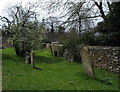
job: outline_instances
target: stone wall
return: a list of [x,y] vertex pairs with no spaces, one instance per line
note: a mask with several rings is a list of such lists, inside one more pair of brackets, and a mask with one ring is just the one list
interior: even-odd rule
[[120,47],[114,47],[100,46],[88,46],[86,47],[88,50],[88,54],[89,54],[92,61],[95,67],[96,66],[101,67],[107,70],[111,71],[115,73],[118,73],[119,75],[120,71],[119,73],[120,69]]
[[[80,49],[81,53],[80,52],[81,56],[80,54],[82,62],[82,63],[86,61],[87,62],[91,62],[91,66],[93,64],[95,66],[100,67],[113,72],[119,74],[120,74],[120,47],[116,47],[100,46],[88,46],[84,47]],[[59,51],[62,46],[62,44],[48,44],[45,46],[51,50],[51,54],[54,56],[59,56]],[[85,52],[86,51],[88,52]],[[85,53],[87,54],[84,54]]]

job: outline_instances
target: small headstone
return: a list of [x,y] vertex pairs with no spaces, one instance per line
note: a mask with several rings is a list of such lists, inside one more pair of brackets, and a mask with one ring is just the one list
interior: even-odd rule
[[46,48],[51,49],[49,47],[50,43],[47,43],[46,46]]
[[26,52],[25,59],[26,64],[27,63],[30,63],[30,56],[28,52]]
[[53,45],[53,43],[49,45],[50,47],[51,52],[52,56],[59,56],[59,52],[63,45],[61,44],[56,44],[54,43]]
[[90,77],[95,78],[94,71],[93,63],[88,52],[88,51],[87,47],[85,47],[81,49],[81,58],[82,62],[83,72]]
[[31,65],[34,69],[34,54],[32,50],[31,53]]

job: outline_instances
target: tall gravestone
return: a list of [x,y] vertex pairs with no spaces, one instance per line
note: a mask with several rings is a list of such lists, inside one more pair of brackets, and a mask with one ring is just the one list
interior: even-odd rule
[[31,64],[31,65],[34,69],[35,65],[34,67],[34,52],[32,50],[30,53],[26,52],[26,56],[25,59],[26,57],[25,61],[26,63]]
[[83,47],[81,50],[81,58],[82,62],[83,72],[90,77],[95,78],[94,70],[93,63],[90,57],[89,52],[87,47]]
[[35,66],[34,65],[34,53],[35,52],[31,51],[31,65],[34,69]]

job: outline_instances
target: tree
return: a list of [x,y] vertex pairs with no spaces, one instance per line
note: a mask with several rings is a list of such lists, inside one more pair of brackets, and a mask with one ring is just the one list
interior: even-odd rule
[[[98,8],[101,14],[101,16],[105,22],[106,20],[106,15],[103,9],[103,6],[105,2],[103,3],[102,1],[96,2],[98,1],[93,0],[95,4]],[[109,12],[111,12],[111,8],[112,10],[111,5],[109,0],[106,0],[107,5],[109,9]]]
[[119,14],[120,10],[120,2],[115,2],[111,4],[111,10],[108,14],[107,16],[106,14],[106,21],[104,21],[98,24],[97,29],[98,32],[101,32],[102,35],[98,37],[97,36],[97,41],[98,39],[100,43],[101,42],[102,45],[106,45],[119,46],[120,44],[119,38],[120,36],[120,30],[119,32],[120,26],[120,15],[119,17],[120,13]]
[[55,28],[58,24],[58,19],[55,17],[51,16],[47,18],[46,17],[46,22],[44,23],[48,24],[48,25],[50,28],[50,32],[53,33],[55,32]]
[[[33,50],[39,47],[40,47],[41,43],[41,42],[44,38],[44,36],[42,32],[43,29],[40,29],[37,19],[37,14],[34,9],[35,8],[37,7],[34,6],[29,4],[29,7],[27,8],[23,8],[22,5],[15,5],[10,8],[8,12],[9,16],[9,18],[5,17],[2,17],[1,15],[1,20],[9,24],[5,26],[7,30],[8,33],[10,33],[6,35],[10,36],[8,37],[13,39],[13,46],[15,47],[16,53],[19,56],[25,56],[26,51],[27,52],[31,52],[31,50]],[[9,20],[10,19],[12,20]]]
[[75,61],[80,62],[80,54],[78,46],[80,42],[80,37],[75,28],[71,28],[64,38],[62,39],[61,39],[63,44],[64,56],[64,58],[65,56],[67,60],[72,62]]
[[64,33],[65,29],[64,27],[60,25],[59,27],[58,25],[58,34]]
[[[93,20],[97,17],[101,17],[101,12],[98,12],[94,9],[96,9],[96,3],[97,3],[99,7],[99,4],[96,2],[94,1],[96,0],[83,2],[81,1],[77,1],[75,0],[71,2],[67,0],[65,1],[61,0],[57,2],[52,2],[48,4],[48,7],[51,12],[56,12],[57,10],[61,11],[60,10],[65,10],[63,11],[64,13],[61,13],[61,17],[59,18],[64,18],[65,22],[62,24],[64,24],[69,28],[76,27],[78,29],[78,33],[81,34],[82,29],[86,29],[84,28],[88,29],[94,26],[92,26]],[[100,9],[98,8],[97,8],[98,10]],[[103,11],[103,6],[102,9]],[[67,11],[65,12],[64,11],[65,11]]]

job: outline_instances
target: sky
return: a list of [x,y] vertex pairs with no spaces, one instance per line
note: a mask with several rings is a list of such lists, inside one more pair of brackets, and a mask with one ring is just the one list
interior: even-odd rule
[[[7,11],[6,13],[7,8],[11,7],[13,5],[20,4],[22,1],[22,6],[25,7],[29,2],[32,3],[36,3],[36,2],[40,4],[41,6],[46,4],[50,2],[50,1],[54,2],[52,1],[56,1],[54,0],[0,0],[0,16],[6,16],[7,15]],[[38,17],[39,21],[42,21],[43,18],[46,18],[50,16],[57,16],[61,13],[57,13],[49,14],[48,16],[48,11],[45,10],[40,7],[40,8],[37,9],[37,11],[39,15]],[[0,25],[1,27],[2,23],[0,20]]]
[[[45,2],[49,2],[49,0],[0,0],[0,15],[2,16],[6,16],[6,9],[11,6],[22,2],[22,6],[26,6],[27,4],[27,3],[31,2],[30,3],[37,2],[41,3],[40,4]],[[40,14],[39,13],[39,18],[40,22],[43,18],[46,18],[51,15],[48,15],[47,11],[44,10],[40,8],[39,7],[38,11]],[[54,14],[56,13],[50,14],[54,16],[55,16],[60,14],[59,11],[58,13]],[[1,23],[0,21],[0,25],[3,25]],[[54,1],[56,0],[52,0],[50,1]],[[65,1],[67,0],[63,0]],[[100,20],[101,22],[101,19]]]
[[[0,0],[0,15],[5,15],[5,10],[8,7],[12,5],[22,2],[22,5],[25,6],[28,2],[31,2],[32,3],[32,2],[40,2],[41,4],[42,2],[57,1],[57,0]],[[47,16],[47,12],[42,9],[39,10],[42,11],[41,15],[40,15],[41,17],[46,17]],[[119,0],[112,0],[112,1],[119,1]],[[78,1],[84,1],[84,0],[78,0]],[[66,0],[63,0],[63,1],[66,1]],[[73,0],[70,0],[70,1],[73,1]],[[104,1],[104,0],[101,1]],[[76,1],[77,1],[77,0]]]
[[[41,3],[46,1],[46,2],[49,0],[43,0],[45,1],[41,0],[0,0],[0,14],[1,16],[5,16],[8,14],[6,12],[7,8],[12,7],[10,6],[18,4],[22,2],[22,6],[25,7],[30,1],[30,3],[34,3],[39,1]],[[46,11],[40,8],[39,9],[38,13],[39,11],[43,13],[39,14],[39,18],[42,19],[40,21],[43,19],[41,18],[48,17],[48,15]],[[3,24],[0,20],[0,26],[1,28],[1,24],[2,26]]]
[[[18,3],[22,1],[24,4],[28,2],[29,1],[31,1],[29,0],[0,0],[0,14],[1,16],[4,12],[6,8],[7,7],[11,5],[12,4]],[[32,1],[34,0],[31,0]]]
[[[2,15],[2,16],[6,14],[5,10],[9,7],[13,5],[18,4],[22,2],[22,6],[24,6],[28,4],[29,2],[32,3],[39,1],[37,0],[0,0],[0,15]],[[45,13],[44,9],[43,12]],[[40,2],[42,1],[40,0],[39,0]],[[47,1],[48,0],[46,0],[46,1]],[[45,16],[45,15],[44,14],[44,16]]]

